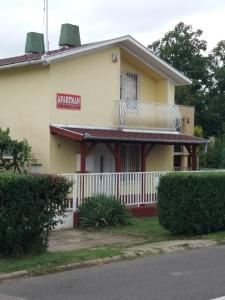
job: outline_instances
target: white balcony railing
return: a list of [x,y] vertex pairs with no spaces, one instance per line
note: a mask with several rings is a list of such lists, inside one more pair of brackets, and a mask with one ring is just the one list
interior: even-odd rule
[[181,123],[181,116],[179,106],[161,103],[153,102],[141,102],[137,100],[115,100],[115,125],[120,128],[150,129],[170,130],[175,131],[180,129]]

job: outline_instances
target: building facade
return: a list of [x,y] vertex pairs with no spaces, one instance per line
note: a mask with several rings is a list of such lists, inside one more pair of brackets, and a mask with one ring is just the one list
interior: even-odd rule
[[[59,49],[48,53],[41,51],[31,51],[21,56],[0,60],[0,88],[1,94],[0,127],[4,128],[9,127],[14,138],[19,139],[27,139],[39,163],[42,167],[42,172],[49,173],[102,172],[171,171],[175,166],[197,168],[196,159],[196,146],[207,142],[192,136],[194,125],[194,108],[174,105],[175,86],[191,84],[190,80],[156,56],[130,36],[119,38],[90,44],[82,45],[76,39],[66,38]],[[66,25],[77,36],[79,28]],[[180,146],[184,150],[176,152]]]

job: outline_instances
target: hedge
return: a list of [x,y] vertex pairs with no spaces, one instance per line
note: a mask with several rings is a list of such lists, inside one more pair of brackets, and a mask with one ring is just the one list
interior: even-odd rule
[[58,223],[55,218],[58,215],[63,216],[67,206],[68,196],[70,189],[71,183],[64,178],[59,176],[41,175],[24,175],[0,173],[0,256],[16,256],[43,252],[47,246],[49,230],[53,229]]
[[225,172],[207,173],[170,173],[162,177],[161,177],[158,189],[158,202],[157,206],[158,210],[160,224],[166,229],[173,233],[203,234],[216,231],[225,230]]

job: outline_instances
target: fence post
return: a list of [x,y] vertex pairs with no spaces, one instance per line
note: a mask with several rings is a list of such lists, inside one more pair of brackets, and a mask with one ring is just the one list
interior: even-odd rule
[[76,212],[77,210],[77,174],[73,174],[73,183],[72,190],[73,206],[73,212]]

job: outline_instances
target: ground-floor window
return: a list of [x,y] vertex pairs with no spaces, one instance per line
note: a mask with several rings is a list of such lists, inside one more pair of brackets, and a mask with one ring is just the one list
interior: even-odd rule
[[123,144],[120,146],[121,154],[121,172],[137,172],[141,171],[141,149],[140,145],[134,144]]

